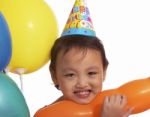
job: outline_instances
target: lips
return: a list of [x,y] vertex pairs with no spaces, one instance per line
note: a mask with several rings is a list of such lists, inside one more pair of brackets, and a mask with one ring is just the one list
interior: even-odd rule
[[79,98],[85,98],[89,97],[89,96],[91,92],[91,90],[78,90],[73,93]]

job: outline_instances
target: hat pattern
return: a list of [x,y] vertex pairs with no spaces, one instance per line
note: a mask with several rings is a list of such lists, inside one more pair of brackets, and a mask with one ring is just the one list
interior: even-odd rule
[[68,20],[63,31],[62,36],[67,35],[80,35],[95,36],[95,33],[91,18],[90,17],[89,9],[88,8],[85,0],[76,0],[73,7],[68,19]]

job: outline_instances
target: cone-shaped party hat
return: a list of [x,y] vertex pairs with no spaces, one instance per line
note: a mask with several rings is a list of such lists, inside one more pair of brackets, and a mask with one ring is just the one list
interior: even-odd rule
[[94,36],[96,35],[93,27],[92,20],[91,21],[89,10],[86,3],[86,0],[76,0],[73,7],[68,19],[68,20],[63,31],[62,36],[69,35],[81,35]]

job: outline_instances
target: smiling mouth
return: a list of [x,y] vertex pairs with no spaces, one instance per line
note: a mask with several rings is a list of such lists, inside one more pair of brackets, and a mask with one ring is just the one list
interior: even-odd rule
[[89,96],[92,91],[93,90],[78,90],[73,93],[79,98],[85,98],[89,97]]

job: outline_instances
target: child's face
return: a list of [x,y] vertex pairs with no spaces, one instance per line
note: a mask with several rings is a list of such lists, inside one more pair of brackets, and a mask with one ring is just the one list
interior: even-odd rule
[[60,89],[62,92],[65,99],[71,100],[78,103],[82,104],[86,104],[92,101],[99,92],[101,91],[102,87],[102,83],[104,79],[105,75],[105,72],[103,68],[101,55],[97,50],[91,49],[87,49],[87,51],[83,51],[83,50],[78,48],[74,48],[70,50],[65,54],[64,55],[61,51],[59,54],[56,61],[56,74],[53,76],[55,76],[53,79],[56,85],[57,84],[58,84]]

